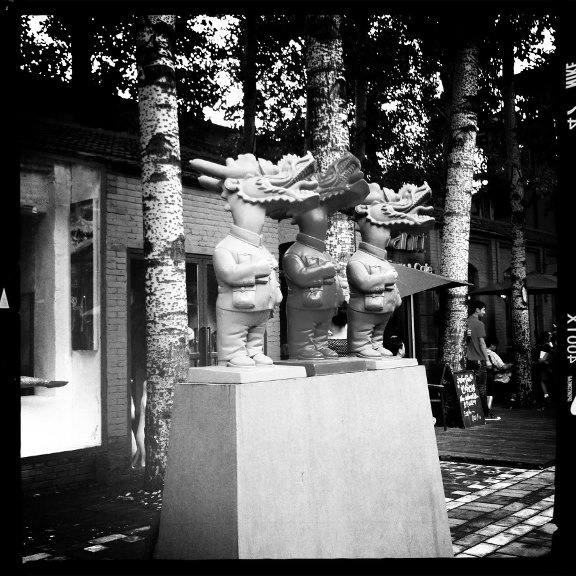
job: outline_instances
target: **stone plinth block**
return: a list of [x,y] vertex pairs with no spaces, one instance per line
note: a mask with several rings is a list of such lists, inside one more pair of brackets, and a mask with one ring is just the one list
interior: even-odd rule
[[155,552],[157,559],[242,559],[452,557],[452,547],[437,448],[424,368],[418,366],[241,384],[178,384],[176,391],[158,541]]
[[305,368],[306,376],[315,376],[333,374],[352,372],[360,372],[366,370],[366,363],[364,360],[352,357],[343,357],[333,360],[314,361],[296,360],[285,360],[275,362],[275,365],[286,366],[300,366]]
[[390,357],[388,358],[383,358],[379,360],[365,360],[367,370],[380,370],[392,368],[397,368],[414,366],[418,365],[416,358],[408,358]]
[[271,365],[269,366],[259,366],[244,368],[236,368],[221,366],[215,366],[190,368],[188,374],[188,381],[191,383],[214,384],[237,384],[298,378],[306,376],[306,370],[301,366],[281,366]]

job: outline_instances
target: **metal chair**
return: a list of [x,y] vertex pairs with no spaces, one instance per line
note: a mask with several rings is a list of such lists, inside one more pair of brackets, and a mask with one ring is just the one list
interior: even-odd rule
[[348,341],[346,338],[340,339],[332,339],[328,338],[328,347],[338,353],[338,355],[344,357],[348,356]]
[[441,405],[442,422],[444,430],[447,430],[446,422],[445,405],[445,385],[444,385],[446,371],[448,367],[448,364],[444,364],[442,372],[440,379],[439,384],[428,384],[428,388],[430,399],[431,404],[437,403]]

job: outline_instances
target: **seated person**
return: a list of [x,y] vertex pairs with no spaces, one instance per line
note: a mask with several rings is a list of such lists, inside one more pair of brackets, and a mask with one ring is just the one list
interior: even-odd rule
[[[487,367],[488,373],[491,374],[493,383],[508,387],[511,385],[512,373],[513,364],[504,362],[496,352],[498,344],[498,339],[495,337],[486,337],[486,344],[489,361]],[[512,391],[509,398],[511,408],[516,399],[516,395]],[[488,401],[490,405],[493,398],[493,390],[488,390]]]
[[347,356],[348,352],[347,331],[347,303],[345,300],[338,308],[336,313],[331,320],[331,324],[328,335],[328,347],[337,352],[341,356]]
[[406,353],[405,348],[404,342],[399,336],[393,335],[387,340],[386,348],[392,352],[393,356],[400,357],[404,357]]

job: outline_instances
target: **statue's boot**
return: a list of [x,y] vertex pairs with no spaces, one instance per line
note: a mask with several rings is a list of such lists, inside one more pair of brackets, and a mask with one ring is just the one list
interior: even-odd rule
[[288,336],[289,358],[301,360],[323,360],[324,356],[317,348],[315,340],[315,326],[306,323],[302,321],[304,317],[305,311],[298,310],[294,312],[295,318],[300,322],[294,322],[288,326]]
[[298,352],[297,357],[298,360],[324,360],[325,358],[323,354],[313,346],[311,345],[303,348]]
[[327,346],[323,348],[318,349],[320,350],[319,351],[323,356],[326,359],[338,359],[339,357],[338,353]]
[[328,347],[328,332],[326,327],[326,330],[321,330],[320,333],[317,332],[314,339],[315,349],[321,353],[324,359],[335,359],[339,358],[338,353]]
[[256,363],[253,359],[246,355],[240,355],[232,358],[227,361],[226,366],[231,367],[243,368],[252,367],[256,366]]
[[374,345],[374,350],[378,352],[381,356],[382,357],[392,357],[393,353],[389,350],[385,348],[382,346],[378,346]]
[[257,365],[271,365],[273,364],[273,360],[261,352],[259,352],[251,356],[251,358],[255,363]]
[[372,359],[377,360],[382,358],[380,353],[369,346],[360,349],[352,352],[356,356],[360,358],[367,359]]

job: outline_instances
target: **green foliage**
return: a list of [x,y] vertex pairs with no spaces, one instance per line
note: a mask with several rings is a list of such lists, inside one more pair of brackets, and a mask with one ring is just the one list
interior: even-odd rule
[[235,25],[233,16],[197,16],[190,18],[180,17],[177,21],[177,55],[176,53],[179,105],[180,111],[204,120],[204,108],[218,109],[231,86],[225,71],[237,66],[236,55],[230,49]]
[[[437,57],[424,52],[421,41],[412,26],[410,17],[397,15],[369,16],[369,34],[363,50],[358,49],[362,44],[358,36],[359,23],[355,15],[344,18],[343,31],[348,89],[352,99],[355,95],[356,83],[361,73],[367,80],[367,124],[368,128],[366,173],[368,178],[385,186],[397,189],[405,182],[421,183],[425,180],[432,184],[441,148],[439,133],[431,130],[434,119],[437,115],[441,95],[438,72],[439,66]],[[356,132],[352,127],[352,138]]]
[[[72,77],[72,47],[71,26],[79,26],[92,43],[91,69],[89,73],[94,84],[110,95],[121,95],[135,100],[137,96],[135,51],[138,16],[121,14],[118,18],[112,12],[91,16],[64,17],[60,15],[50,15],[40,18],[27,15],[22,17],[21,40],[22,69],[37,75],[71,81]],[[179,101],[179,110],[203,118],[203,107],[214,107],[228,86],[220,86],[216,80],[218,72],[225,63],[226,50],[218,44],[205,40],[214,36],[219,20],[198,16],[190,19],[177,19],[177,35],[176,54]]]
[[[365,169],[368,179],[395,189],[405,182],[428,182],[439,200],[444,186],[443,147],[450,82],[452,50],[457,39],[453,21],[431,11],[417,14],[367,14],[369,33],[365,44],[359,41],[360,14],[345,14],[341,25],[347,84],[346,89],[351,137],[355,138],[353,111],[356,85],[364,76],[367,81],[367,133]],[[276,160],[285,153],[304,153],[305,98],[304,15],[264,14],[257,16],[257,154]],[[184,117],[203,119],[205,109],[222,111],[225,119],[238,129],[243,123],[242,90],[242,70],[244,15],[178,16],[176,32],[176,51],[179,109]],[[135,37],[136,16],[109,13],[78,18],[78,23],[93,40],[91,75],[94,83],[110,94],[136,98]],[[469,33],[477,34],[481,42],[479,92],[475,105],[478,113],[479,145],[495,165],[502,153],[501,138],[486,135],[499,127],[502,105],[499,80],[501,65],[498,37],[498,19],[496,12],[486,14]],[[32,30],[30,23],[38,17],[23,16],[21,34],[22,67],[38,75],[72,80],[71,31],[61,15],[44,17]],[[538,142],[544,160],[550,167],[555,160],[554,135],[549,133],[553,118],[554,101],[541,90],[518,92],[519,143]],[[517,57],[527,60],[535,68],[551,59],[539,46],[547,30],[555,27],[554,17],[549,15],[517,14],[513,18]],[[227,151],[237,143],[230,141],[222,144]],[[537,81],[534,87],[543,88]]]
[[133,97],[135,93],[135,49],[134,26],[137,18],[133,16],[118,19],[109,14],[94,16],[76,16],[50,15],[43,17],[23,16],[21,42],[22,68],[40,76],[64,79],[69,82],[72,78],[72,43],[71,30],[73,26],[79,27],[81,33],[91,40],[93,51],[91,59],[91,73],[95,84],[102,87],[111,94],[126,93]]
[[[271,159],[277,159],[284,154],[302,152],[304,131],[303,120],[305,113],[305,85],[303,27],[303,20],[302,16],[266,14],[258,16],[256,20],[257,56],[255,64],[256,68],[257,94],[256,107],[257,129],[257,153]],[[227,37],[226,50],[229,55],[229,65],[226,70],[231,82],[241,89],[243,70],[241,66],[245,33],[244,18],[238,18]],[[240,98],[225,108],[225,118],[238,128],[242,125],[244,112]]]
[[22,68],[39,76],[52,77],[57,77],[71,81],[71,59],[68,46],[68,37],[61,23],[52,16],[48,16],[33,28],[33,24],[38,21],[37,17],[26,15],[22,17],[20,52],[22,61]]
[[[509,16],[516,59],[524,62],[525,68],[514,76],[514,90],[516,98],[516,135],[520,147],[526,207],[543,199],[538,205],[546,210],[554,209],[554,195],[556,189],[557,135],[555,115],[558,107],[554,76],[557,57],[556,51],[548,52],[543,49],[542,45],[546,36],[554,37],[557,21],[554,15],[514,14]],[[486,41],[483,47],[485,70],[480,92],[480,100],[485,105],[480,109],[479,122],[481,127],[480,144],[490,159],[487,174],[489,189],[498,217],[507,217],[510,212],[508,173],[505,168],[506,162],[501,86],[502,54],[499,46],[495,46],[493,42]],[[503,33],[503,23],[500,17],[496,24],[497,35]]]

